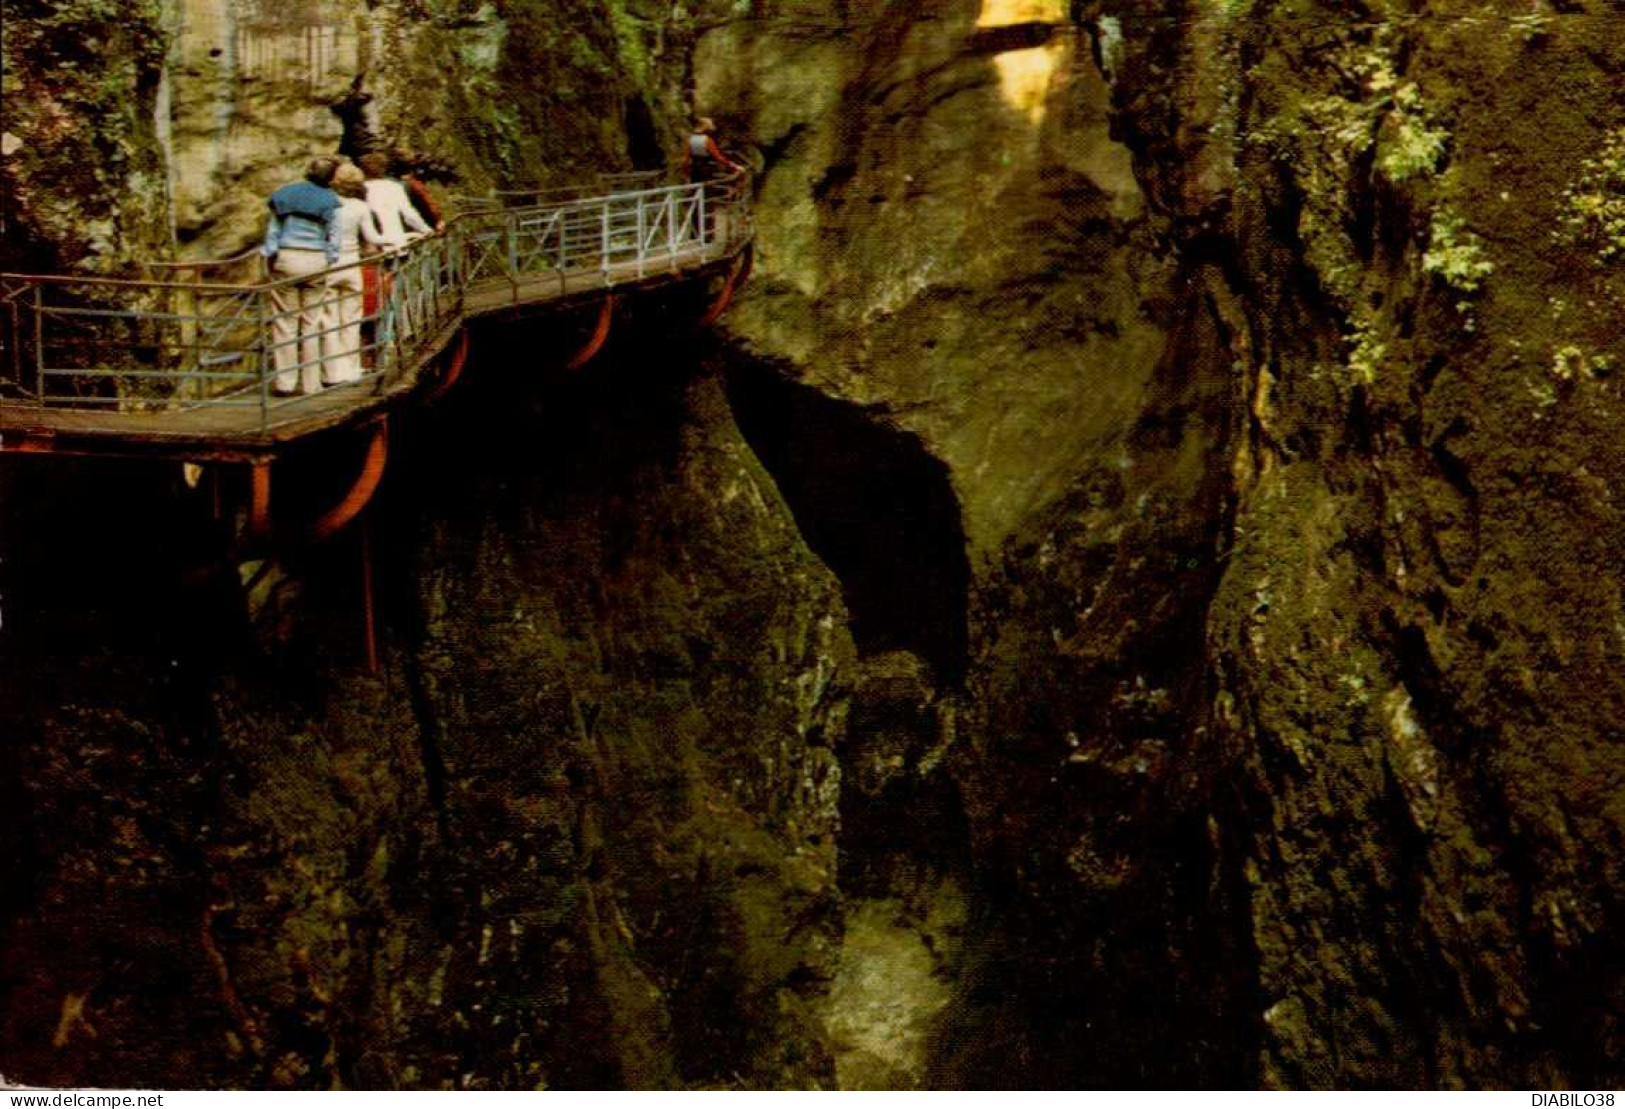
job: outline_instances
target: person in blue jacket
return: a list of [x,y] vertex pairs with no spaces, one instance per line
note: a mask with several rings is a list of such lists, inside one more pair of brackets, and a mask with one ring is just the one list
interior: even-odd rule
[[318,392],[322,384],[322,339],[329,326],[329,288],[320,273],[337,262],[341,251],[340,197],[329,187],[340,162],[324,155],[309,162],[304,179],[278,188],[268,199],[270,213],[262,249],[270,278],[272,364],[276,372],[273,391],[278,396]]

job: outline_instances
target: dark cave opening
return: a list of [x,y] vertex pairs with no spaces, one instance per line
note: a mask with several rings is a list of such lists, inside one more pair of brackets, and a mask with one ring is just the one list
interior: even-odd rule
[[624,124],[627,137],[627,155],[636,171],[652,171],[666,169],[665,155],[660,139],[659,130],[647,102],[640,95],[627,99],[624,111]]
[[967,607],[969,571],[962,520],[946,467],[913,435],[885,425],[859,407],[782,378],[763,365],[735,365],[728,374],[729,399],[742,434],[779,487],[809,546],[840,579],[851,619],[851,631],[861,654],[869,656],[897,650],[913,652],[929,664],[939,685],[958,686],[967,667]]

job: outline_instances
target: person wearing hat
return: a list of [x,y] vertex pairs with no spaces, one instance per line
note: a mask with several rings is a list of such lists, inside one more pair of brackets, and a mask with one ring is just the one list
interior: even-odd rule
[[707,182],[727,174],[741,171],[743,167],[726,157],[718,146],[713,136],[716,129],[714,121],[708,117],[699,117],[695,122],[685,147],[683,163],[685,179],[693,183]]
[[308,163],[304,180],[288,184],[273,192],[268,201],[270,214],[261,250],[272,282],[269,295],[274,316],[271,322],[271,360],[276,373],[273,390],[278,395],[318,392],[321,386],[323,334],[327,325],[328,288],[320,273],[339,259],[339,197],[329,188],[339,164],[336,158],[321,155]]

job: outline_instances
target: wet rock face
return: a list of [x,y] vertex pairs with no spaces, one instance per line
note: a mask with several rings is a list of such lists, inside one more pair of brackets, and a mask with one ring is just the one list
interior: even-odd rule
[[147,261],[221,259],[249,249],[263,232],[265,197],[321,153],[357,154],[356,141],[412,152],[431,160],[446,192],[482,195],[491,188],[526,188],[590,180],[595,173],[663,168],[684,131],[682,91],[689,17],[684,9],[647,0],[447,2],[332,0],[153,0],[133,5],[73,0],[7,9],[6,60],[8,112],[4,135],[5,270],[31,272],[77,269],[124,273]]
[[[913,3],[864,7],[785,4],[702,37],[696,56],[697,99],[733,128],[723,138],[753,142],[765,165],[760,187],[759,254],[753,293],[729,316],[728,331],[750,352],[784,364],[801,381],[864,406],[918,437],[948,466],[972,552],[985,555],[1052,501],[1089,459],[1108,454],[1136,411],[1166,338],[1169,271],[1144,233],[1143,202],[1127,150],[1108,137],[1108,95],[1083,31],[1064,28],[1039,48],[988,54],[973,4]],[[1040,16],[1065,22],[1064,4],[1034,4]],[[1006,22],[992,5],[983,22]]]
[[[1536,25],[1441,19],[1338,33],[1330,44],[1290,31],[1266,41],[1236,28],[1227,49],[1256,68],[1233,100],[1238,174],[1229,234],[1239,260],[1229,284],[1242,294],[1249,432],[1235,447],[1239,497],[1227,564],[1207,622],[1215,693],[1211,725],[1248,796],[1246,873],[1263,1011],[1262,1080],[1289,1085],[1586,1084],[1618,1077],[1601,1046],[1618,1039],[1620,979],[1603,953],[1620,905],[1620,874],[1609,851],[1620,781],[1609,761],[1620,696],[1610,546],[1619,524],[1604,492],[1621,471],[1607,432],[1614,383],[1563,362],[1563,349],[1616,350],[1619,287],[1597,250],[1563,230],[1586,149],[1602,146],[1609,132],[1595,109],[1618,90],[1618,15],[1580,7]],[[1555,110],[1522,78],[1536,63],[1561,75],[1572,110]],[[1201,89],[1224,81],[1194,69],[1181,94],[1185,128],[1197,130]],[[1331,117],[1353,124],[1337,135],[1309,123]]]
[[[799,541],[780,500],[736,433],[718,382],[603,366],[597,382],[515,400],[511,389],[479,388],[418,432],[442,452],[392,475],[394,498],[375,518],[386,667],[375,679],[360,674],[354,536],[300,557],[287,639],[235,625],[143,631],[151,605],[119,592],[79,621],[87,635],[110,621],[132,620],[131,640],[109,639],[97,684],[66,663],[83,644],[40,612],[19,630],[37,650],[7,657],[8,787],[19,795],[3,827],[28,864],[8,894],[1,1035],[9,1076],[73,1084],[479,1087],[829,1084],[834,1065],[808,1009],[815,984],[834,973],[837,762],[851,649],[837,584]],[[19,563],[8,546],[6,594],[41,589],[51,560],[46,546]],[[158,607],[206,613],[212,600],[176,588],[149,596]],[[31,535],[48,534],[61,512],[45,503],[33,509]],[[174,565],[139,563],[157,582],[174,581]]]
[[178,0],[170,27],[169,74],[172,122],[166,153],[172,176],[175,236],[187,257],[223,258],[245,250],[263,230],[266,195],[299,175],[311,157],[337,149],[342,125],[329,106],[340,101],[358,77],[364,84],[370,47],[364,6],[339,3],[270,4],[232,0]]
[[681,67],[671,9],[640,0],[546,4],[515,0],[493,3],[362,3],[357,0],[312,0],[290,5],[258,0],[180,0],[171,53],[174,133],[170,159],[175,175],[177,233],[187,257],[217,257],[238,251],[259,231],[265,194],[289,179],[317,152],[357,153],[363,145],[425,154],[456,176],[448,191],[482,196],[489,188],[526,188],[588,180],[594,173],[659,167],[683,128],[679,98]]
[[[585,388],[598,414],[583,428],[549,396],[543,425],[475,416],[469,431],[503,443],[501,465],[444,474],[444,512],[423,515],[420,711],[444,766],[444,822],[468,829],[459,853],[468,891],[467,942],[453,945],[453,964],[487,990],[551,964],[586,961],[597,980],[598,1014],[540,1012],[564,1062],[585,1052],[596,1019],[610,1068],[561,1076],[571,1085],[824,1085],[831,1066],[804,1008],[807,989],[825,975],[838,923],[834,868],[839,771],[830,748],[843,731],[842,680],[852,653],[836,582],[802,545],[775,491],[734,430],[718,381],[674,384],[654,362],[635,374],[604,376]],[[470,958],[477,929],[506,930],[548,905],[568,907],[572,929],[527,925],[524,943],[504,943],[488,967]],[[558,897],[539,897],[531,873],[556,881]],[[558,529],[571,519],[587,525],[572,539]]]
[[[1127,1035],[1171,1012],[1188,1048],[1172,1065],[1193,1080],[1311,1085],[1601,1082],[1616,1074],[1620,982],[1610,933],[1620,913],[1618,778],[1608,757],[1619,708],[1612,482],[1620,281],[1615,244],[1595,216],[1615,193],[1610,116],[1620,69],[1618,13],[1588,3],[1522,18],[1384,10],[1357,24],[1254,4],[1089,10],[1088,50],[1051,38],[1052,65],[1015,66],[1030,5],[909,5],[884,20],[794,5],[701,42],[698,87],[763,154],[760,282],[729,323],[737,340],[798,378],[910,429],[945,463],[962,506],[973,565],[969,728],[953,756],[982,876],[1003,906],[1010,957],[968,977],[1019,989],[1040,1013],[1047,981],[1067,982],[1055,1021],[986,1007],[965,1026],[1001,1030],[967,1074],[1025,1050],[1047,1080],[1145,1080],[1171,1071]],[[1536,69],[1557,74],[1572,111],[1527,77]],[[1100,1049],[1082,1065],[1055,1061],[1085,1039]]]
[[[922,5],[880,14],[792,11],[703,39],[696,60],[700,96],[744,106],[738,123],[765,153],[757,280],[727,324],[733,337],[783,375],[865,406],[872,418],[905,428],[944,464],[960,508],[971,575],[967,676],[946,758],[979,880],[976,929],[956,1005],[937,1044],[931,1082],[982,1086],[1024,1080],[1053,1085],[1145,1082],[1155,1072],[1193,1082],[1242,1082],[1249,1024],[1223,1014],[1248,1004],[1245,962],[1237,961],[1236,871],[1211,828],[1213,745],[1193,726],[1205,710],[1204,618],[1229,503],[1228,459],[1240,394],[1226,347],[1239,317],[1220,268],[1178,250],[1200,232],[1146,203],[1161,183],[1135,174],[1134,151],[1114,138],[1107,73],[1122,59],[1115,25],[1071,26],[1065,5]],[[877,820],[869,794],[902,805],[918,786],[903,745],[891,779],[864,787],[863,762],[850,768],[848,805],[865,826]],[[1172,1060],[1143,1055],[1173,1025],[1193,1046]],[[1214,964],[1238,968],[1215,981]]]
[[158,0],[129,4],[71,0],[65,3],[23,3],[7,8],[4,53],[6,116],[0,140],[0,209],[5,215],[0,235],[0,261],[6,271],[100,270],[168,243],[168,180],[158,135],[165,95],[163,9]]
[[[1223,329],[1210,303],[1197,303],[1174,329],[1154,393],[1116,455],[1079,474],[1070,489],[986,571],[973,618],[979,631],[970,687],[973,722],[954,762],[972,817],[977,856],[1004,911],[1002,945],[1047,953],[1028,966],[988,968],[1011,981],[1010,1011],[995,1018],[1019,1042],[1042,1043],[1034,1064],[1050,1085],[1182,1081],[1205,1085],[1245,1083],[1250,985],[1244,960],[1237,960],[1234,875],[1221,835],[1230,825],[1221,756],[1200,726],[1206,693],[1203,627],[1216,575],[1214,556],[1226,512],[1224,474],[1213,467],[1231,430],[1231,396],[1223,364],[1214,356]],[[1188,1048],[1155,1061],[1135,1046],[1161,1027],[1179,1028]],[[1072,1037],[1095,1044],[1099,1052],[1079,1057],[1060,1048]],[[969,1081],[982,1065],[996,1071],[997,1049],[988,1058],[967,1060]]]

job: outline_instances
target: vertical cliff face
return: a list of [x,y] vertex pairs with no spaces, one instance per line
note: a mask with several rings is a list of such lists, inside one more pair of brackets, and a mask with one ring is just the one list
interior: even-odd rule
[[[1126,149],[1108,137],[1107,92],[1081,31],[1059,30],[1045,46],[998,54],[1002,44],[970,4],[895,4],[857,9],[791,3],[703,36],[696,55],[697,101],[750,135],[765,162],[756,293],[730,317],[730,330],[754,355],[786,361],[800,380],[865,406],[919,437],[950,467],[972,549],[985,555],[1056,496],[1056,488],[1123,434],[1166,341],[1169,269],[1144,237],[1143,199]],[[1064,4],[1039,4],[1033,14],[1054,18]]]
[[[1307,6],[1200,4],[1072,10],[993,4],[901,4],[862,13],[788,5],[701,42],[700,90],[752,140],[764,159],[760,284],[729,325],[740,344],[777,359],[778,372],[864,404],[876,420],[913,431],[944,461],[963,510],[973,563],[971,719],[954,761],[989,902],[1011,950],[981,973],[1021,999],[964,1019],[1000,1033],[969,1073],[988,1075],[1016,1050],[1047,1080],[1152,1081],[1163,1075],[1300,1085],[1603,1082],[1620,1021],[1617,951],[1606,937],[1619,909],[1617,779],[1608,758],[1618,707],[1610,417],[1619,352],[1618,131],[1618,14],[1586,5],[1535,11],[1373,9],[1359,20]],[[1018,24],[1085,19],[1078,33]]]
[[310,154],[337,149],[346,136],[430,156],[456,175],[455,191],[480,196],[492,187],[525,188],[590,180],[593,173],[658,167],[680,128],[683,65],[670,10],[638,0],[544,5],[526,2],[365,4],[348,0],[312,0],[302,5],[215,0],[183,0],[172,52],[176,110],[175,145],[179,230],[191,256],[207,257],[233,252],[256,231],[265,195],[298,171]]
[[[814,985],[831,974],[839,921],[835,863],[840,742],[851,650],[835,582],[800,542],[772,486],[734,430],[718,381],[648,361],[601,367],[595,382],[516,393],[511,378],[474,386],[462,403],[413,430],[438,449],[407,462],[373,528],[385,629],[382,672],[361,674],[355,537],[303,553],[260,579],[233,618],[234,584],[176,572],[207,549],[171,533],[160,549],[132,551],[125,576],[84,592],[47,568],[75,538],[107,540],[129,522],[116,503],[163,492],[144,480],[111,492],[86,473],[81,501],[102,509],[84,534],[60,535],[65,515],[20,477],[7,532],[8,607],[24,584],[32,596],[7,665],[8,843],[23,862],[9,891],[4,970],[7,1073],[41,1083],[505,1088],[828,1083],[833,1064],[810,1011]],[[336,454],[283,470],[285,510],[345,460]],[[165,621],[169,611],[214,614],[203,627]],[[126,629],[90,655],[84,644],[111,626]],[[177,524],[207,506],[180,496]]]
[[642,0],[540,4],[523,1],[362,3],[358,0],[164,0],[135,6],[73,0],[20,6],[8,12],[5,42],[7,115],[4,163],[7,269],[128,271],[133,263],[171,258],[216,259],[240,253],[263,231],[264,196],[300,173],[312,155],[333,152],[359,131],[379,146],[428,156],[452,177],[448,189],[479,196],[492,187],[525,188],[590,180],[595,173],[661,168],[682,130],[688,20],[682,9]]
[[[773,487],[736,432],[717,379],[689,381],[666,360],[651,360],[632,373],[600,367],[593,383],[538,394],[535,409],[497,420],[473,397],[466,415],[468,441],[507,444],[471,467],[436,464],[418,489],[443,509],[418,515],[423,532],[413,579],[422,595],[413,696],[433,759],[443,828],[461,830],[455,877],[463,928],[443,949],[475,1000],[500,983],[529,1011],[471,1018],[493,1046],[510,1044],[514,1026],[545,1035],[558,1057],[554,1079],[573,1085],[820,1085],[831,1065],[807,1011],[812,985],[827,974],[839,920],[834,868],[840,771],[831,750],[842,737],[851,646],[835,580],[805,549]],[[550,1012],[546,999],[567,980],[556,968],[587,964],[598,987],[589,1011]],[[498,934],[488,961],[473,940],[482,930]],[[615,1066],[592,1060],[596,1040]]]
[[[1609,554],[1619,525],[1609,491],[1621,471],[1611,427],[1622,300],[1607,232],[1594,213],[1616,196],[1620,55],[1618,12],[1578,5],[1516,18],[1463,7],[1336,29],[1229,25],[1216,56],[1257,75],[1230,93],[1237,181],[1229,226],[1244,325],[1237,348],[1249,398],[1247,436],[1235,445],[1238,509],[1208,631],[1215,690],[1211,723],[1249,792],[1246,867],[1263,1010],[1263,1078],[1285,1084],[1583,1084],[1616,1080],[1621,981],[1611,932],[1620,912],[1618,773],[1612,754],[1619,711],[1617,589]],[[1201,68],[1175,97],[1180,126],[1170,133],[1140,115],[1148,150],[1204,128]],[[1546,100],[1553,81],[1565,91],[1562,110]]]
[[[764,160],[756,284],[726,325],[733,339],[790,379],[856,403],[873,422],[915,435],[943,464],[963,522],[971,590],[942,602],[965,605],[969,665],[944,687],[961,708],[948,758],[975,862],[974,932],[958,1002],[940,1029],[933,1083],[1242,1082],[1249,1073],[1248,979],[1238,871],[1215,815],[1227,804],[1219,751],[1200,725],[1208,695],[1204,628],[1232,493],[1227,459],[1237,438],[1241,388],[1228,351],[1235,307],[1215,254],[1201,253],[1204,213],[1171,212],[1115,123],[1111,85],[1124,63],[1119,23],[1073,24],[1066,4],[910,4],[844,12],[782,6],[752,25],[722,29],[700,42],[697,87],[719,113],[735,108]],[[1176,1029],[1186,1048],[1148,1054]]]
[[43,271],[98,270],[163,247],[168,243],[168,177],[158,142],[164,97],[165,13],[158,1],[129,4],[88,0],[69,3],[20,3],[8,7],[0,53],[4,63],[3,93],[7,109],[0,141],[0,218],[3,222],[3,269]]

